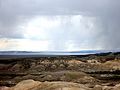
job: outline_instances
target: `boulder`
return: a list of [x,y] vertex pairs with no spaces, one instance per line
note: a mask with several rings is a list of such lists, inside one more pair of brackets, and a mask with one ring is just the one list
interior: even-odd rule
[[94,85],[96,86],[92,89],[95,90],[103,90],[101,85]]
[[11,90],[33,90],[33,88],[34,88],[41,84],[40,82],[32,80],[25,80],[20,82],[15,86],[10,89]]

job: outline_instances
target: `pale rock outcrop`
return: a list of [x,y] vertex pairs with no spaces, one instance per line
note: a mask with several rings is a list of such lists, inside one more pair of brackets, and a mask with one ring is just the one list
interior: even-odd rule
[[26,80],[19,82],[16,86],[6,89],[0,89],[1,90],[92,90],[90,89],[84,85],[75,83],[65,82],[42,82],[31,80]]
[[41,84],[42,83],[37,81],[31,80],[26,80],[19,82],[17,85],[9,89],[12,90],[35,90],[32,88],[34,88]]

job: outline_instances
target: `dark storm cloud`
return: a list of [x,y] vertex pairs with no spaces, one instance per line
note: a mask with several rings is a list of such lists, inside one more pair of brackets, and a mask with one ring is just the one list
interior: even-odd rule
[[[120,47],[120,39],[119,41],[120,35],[120,10],[120,0],[0,0],[0,37],[3,38],[25,38],[23,34],[24,32],[19,26],[31,18],[32,18],[35,16],[47,15],[51,16],[56,15],[82,15],[84,16],[96,18],[96,27],[94,32],[96,32],[91,34],[89,31],[88,35],[89,34],[94,37],[91,37],[89,41],[87,37],[85,42],[88,43],[88,44],[92,42],[93,43],[89,45],[92,47],[96,46],[100,46],[104,49],[119,49]],[[67,41],[73,39],[71,43],[75,43],[74,44],[75,47],[79,47],[83,42],[80,42],[79,39],[81,38],[80,31],[78,31],[74,32],[74,29],[69,30],[71,31],[65,30],[64,29],[63,33],[60,33],[63,31],[57,31],[57,33],[53,33],[49,38],[53,39],[54,48],[56,49],[59,48],[61,49],[66,48],[65,45]],[[60,38],[59,43],[55,44],[56,40]],[[68,29],[70,25],[69,25],[65,27],[64,28]],[[74,33],[69,33],[69,32],[73,32]],[[61,37],[61,35],[63,36],[65,37]],[[68,33],[68,35],[65,34]]]

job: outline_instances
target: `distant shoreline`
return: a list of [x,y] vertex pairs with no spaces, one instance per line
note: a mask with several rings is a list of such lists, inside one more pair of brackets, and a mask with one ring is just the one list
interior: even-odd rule
[[51,53],[32,53],[28,52],[30,53],[25,52],[27,53],[3,53],[5,54],[1,53],[0,54],[0,60],[5,59],[14,59],[15,57],[15,59],[19,58],[17,59],[22,58],[34,58],[47,57],[58,57],[71,56],[80,56],[81,57],[93,55],[100,56],[105,56],[111,54],[115,55],[120,54],[120,52],[101,52],[97,53],[99,52],[93,53],[84,53],[86,52],[82,53],[66,53],[68,52],[64,53],[53,53],[55,52]]

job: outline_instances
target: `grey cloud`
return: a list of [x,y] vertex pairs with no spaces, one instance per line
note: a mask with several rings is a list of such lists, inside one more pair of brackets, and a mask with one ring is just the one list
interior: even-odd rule
[[[100,46],[104,48],[102,49],[119,49],[120,47],[120,39],[119,41],[120,35],[119,37],[120,31],[120,11],[119,13],[120,7],[120,0],[0,0],[0,37],[11,38],[24,38],[23,32],[19,27],[19,25],[32,18],[35,16],[48,15],[52,17],[52,16],[57,15],[75,15],[79,14],[84,16],[93,17],[97,19],[96,22],[95,33],[89,33],[91,32],[87,33],[92,35],[88,38],[85,37],[87,36],[82,36],[81,32],[79,30],[77,31],[73,30],[75,29],[71,27],[71,23],[65,24],[65,26],[61,28],[60,26],[59,30],[51,33],[50,34],[49,38],[51,38],[52,39],[53,49],[63,49],[67,47],[66,42],[70,40],[72,40],[72,44],[73,42],[75,46],[73,47],[78,47],[83,43],[85,42],[92,47],[97,46],[95,47]],[[78,41],[82,39],[80,38],[85,38],[84,41]],[[58,43],[55,42],[59,39],[60,39]],[[92,41],[92,45],[91,43]]]

